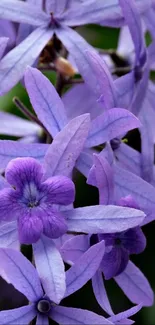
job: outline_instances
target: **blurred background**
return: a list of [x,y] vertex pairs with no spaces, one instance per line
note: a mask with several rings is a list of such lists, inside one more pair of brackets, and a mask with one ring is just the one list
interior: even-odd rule
[[[133,262],[138,266],[148,279],[155,293],[155,259],[154,255],[155,245],[155,224],[154,222],[142,228],[147,238],[147,248],[142,254],[133,256],[132,257]],[[116,49],[119,35],[119,30],[111,28],[106,28],[93,25],[77,28],[80,34],[84,36],[87,41],[94,46],[101,49]],[[84,308],[98,312],[102,314],[103,312],[97,304],[93,295],[91,288],[91,283],[88,283],[88,285],[69,298],[66,299],[61,303],[68,304],[68,306]],[[80,206],[98,204],[98,194],[97,189],[87,185],[84,177],[80,173],[76,172],[76,183],[77,193],[75,205]],[[12,100],[14,96],[18,96],[23,103],[32,110],[26,91],[21,83],[12,89],[9,93],[2,97],[0,97],[0,110],[9,112],[24,117],[18,110],[13,103]],[[5,281],[1,280],[1,284],[0,307],[3,309],[13,308],[17,307],[17,304],[21,305],[25,302],[25,298],[20,294],[18,294],[12,286],[5,283]],[[113,309],[116,313],[125,310],[132,306],[131,304],[121,291],[114,281],[110,280],[105,282],[106,286]],[[146,325],[155,325],[155,306],[149,308],[145,308],[132,318],[136,321],[136,324]],[[132,131],[127,136],[128,144],[134,148],[140,151],[140,138],[137,131]],[[55,85],[56,77],[55,72],[46,72],[45,74]],[[24,252],[28,255],[30,252],[30,248],[26,248]],[[1,139],[10,139],[10,137],[1,137]],[[149,35],[147,35],[147,41],[149,44]],[[152,78],[154,77],[152,73]]]

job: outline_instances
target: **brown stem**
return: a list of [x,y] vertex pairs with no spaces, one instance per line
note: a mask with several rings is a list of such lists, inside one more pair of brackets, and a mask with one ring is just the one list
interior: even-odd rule
[[26,117],[39,125],[44,128],[44,126],[43,125],[35,115],[29,111],[29,110],[21,101],[18,97],[14,97],[13,100],[13,102],[16,106]]
[[71,85],[84,83],[84,80],[81,78],[77,78],[79,79],[69,79],[65,81],[66,86],[67,85]]
[[112,70],[111,73],[113,74],[117,74],[115,75],[121,76],[126,74],[130,72],[131,72],[132,68],[129,66],[125,67],[118,67]]
[[14,96],[13,101],[16,106],[25,116],[26,117],[30,120],[31,120],[39,125],[45,132],[48,136],[50,136],[48,131],[47,130],[37,117],[37,115],[36,117],[33,113],[32,114],[29,110],[20,100],[18,97],[15,97]]
[[116,54],[116,51],[112,49],[97,49],[99,53],[105,55],[103,54],[107,55],[111,55]]

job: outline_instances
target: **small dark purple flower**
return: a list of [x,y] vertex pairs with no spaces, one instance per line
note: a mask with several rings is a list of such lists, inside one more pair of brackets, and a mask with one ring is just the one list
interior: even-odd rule
[[44,170],[39,162],[32,158],[18,158],[11,161],[7,166],[5,174],[6,179],[12,188],[7,188],[0,191],[0,219],[7,221],[17,219],[18,224],[19,238],[21,243],[29,244],[37,241],[40,237],[42,233],[51,238],[57,238],[64,234],[67,230],[66,221],[56,205],[68,205],[74,201],[75,190],[73,182],[68,178],[64,176],[57,176],[51,177],[45,180],[44,177]]
[[106,234],[100,235],[100,239],[105,240],[106,250],[106,254],[105,252],[101,266],[101,267],[103,271],[104,275],[107,280],[113,277],[118,275],[124,271],[128,263],[130,254],[138,254],[142,252],[145,248],[146,246],[146,239],[140,227],[136,227],[126,231],[118,233],[112,234]]
[[[107,280],[120,274],[125,270],[129,261],[130,254],[137,254],[142,253],[146,246],[146,239],[140,227],[139,226],[130,229],[126,231],[120,232],[113,234],[108,234],[98,235],[101,240],[105,239],[106,252],[103,259],[102,264],[102,268],[104,275]],[[122,206],[136,208],[134,209],[139,209],[139,207],[134,199],[131,195],[121,198],[118,203]]]

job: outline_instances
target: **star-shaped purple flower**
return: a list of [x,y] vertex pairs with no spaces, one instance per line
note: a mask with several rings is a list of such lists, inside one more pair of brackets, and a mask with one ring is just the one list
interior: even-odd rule
[[[37,269],[20,253],[11,249],[0,249],[1,267],[1,274],[8,282],[13,284],[15,288],[26,296],[29,302],[29,305],[11,310],[0,311],[0,325],[11,324],[27,324],[37,316],[37,324],[48,324],[48,318],[53,320],[60,324],[102,324],[118,324],[120,322],[125,324],[132,321],[126,319],[133,315],[141,309],[142,305],[136,306],[117,315],[113,314],[111,318],[106,318],[91,311],[76,308],[64,307],[59,305],[62,299],[72,294],[82,287],[94,274],[99,265],[104,253],[104,240],[92,247],[67,271],[57,269],[57,278],[55,278],[52,292],[48,290],[48,284],[52,282],[53,280],[49,273],[47,278],[42,278],[38,272],[38,267]],[[55,291],[59,290],[60,295],[58,301]]]
[[[0,18],[6,19],[20,23],[24,23],[38,27],[25,39],[16,47],[6,55],[0,63],[0,81],[2,81],[0,89],[0,93],[4,94],[20,80],[27,65],[32,65],[36,59],[53,35],[55,33],[70,53],[71,53],[75,60],[81,60],[81,58],[85,49],[90,48],[90,46],[77,32],[69,27],[92,23],[97,23],[101,21],[107,25],[119,25],[123,23],[123,18],[120,6],[114,2],[109,4],[102,1],[91,0],[91,6],[89,1],[81,2],[75,1],[67,2],[62,0],[58,4],[58,1],[46,1],[44,8],[41,8],[40,2],[35,3],[33,2],[29,3],[15,0],[1,0],[0,5]],[[150,7],[150,4],[142,5],[140,2],[139,7],[143,11],[146,7]],[[23,34],[27,34],[24,29]],[[20,35],[21,39],[23,35]]]
[[103,258],[102,265],[101,267],[103,271],[104,275],[107,280],[122,273],[125,269],[129,261],[129,255],[132,254],[138,254],[142,252],[145,248],[146,244],[146,240],[144,235],[140,227],[136,227],[128,230],[124,232],[112,234],[108,234],[100,235],[100,239],[105,240],[106,250],[106,252]]
[[[6,180],[16,189],[4,189],[8,184],[4,178],[0,176],[0,200],[1,204],[0,211],[0,219],[4,221],[17,220],[19,233],[21,242],[32,243],[37,241],[43,233],[53,238],[59,237],[68,230],[69,232],[100,233],[113,233],[119,231],[124,231],[129,228],[137,226],[141,223],[145,216],[144,212],[138,210],[124,207],[114,206],[104,206],[102,205],[85,207],[73,209],[71,205],[67,211],[63,208],[61,212],[66,220],[68,227],[55,204],[66,205],[74,201],[73,183],[62,178],[56,174],[71,177],[77,158],[79,157],[88,133],[90,121],[89,114],[85,114],[70,121],[55,137],[51,145],[42,144],[42,146],[36,148],[33,144],[23,145],[29,155],[35,155],[42,160],[45,173],[44,176],[42,169],[37,161],[25,157],[25,149],[19,160],[13,160],[6,169]],[[14,142],[15,146],[10,143],[4,141],[4,150],[6,153],[6,143],[11,145],[12,153],[19,156],[18,148],[18,143]],[[6,237],[5,247],[8,246],[8,235],[5,231],[5,239]],[[14,230],[17,225],[13,225]],[[54,181],[59,179],[60,182]],[[23,163],[19,164],[18,161]]]
[[[27,324],[37,316],[37,324],[48,324],[48,317],[60,324],[76,324],[80,323],[85,324],[112,324],[114,323],[104,317],[87,310],[59,306],[60,301],[65,297],[75,292],[85,284],[95,272],[99,264],[104,253],[104,241],[87,251],[78,263],[72,267],[65,273],[64,266],[57,268],[57,276],[53,279],[51,273],[46,277],[40,277],[40,275],[34,267],[21,253],[11,249],[0,249],[0,257],[2,261],[1,268],[1,274],[7,281],[12,283],[14,287],[26,296],[29,302],[29,305],[11,310],[0,311],[0,324]],[[48,290],[48,286],[54,281],[53,289],[52,292]],[[88,267],[87,263],[92,270],[88,272]],[[57,291],[59,291],[59,300],[57,296]]]
[[[145,250],[146,244],[146,239],[141,228],[140,227],[136,227],[126,231],[113,234],[100,234],[99,237],[100,240],[105,240],[106,251],[104,255],[101,267],[105,277],[107,280],[120,274],[125,270],[128,264],[129,260],[131,254],[139,254]],[[118,203],[121,206],[132,207],[137,209],[139,208],[134,199],[130,195],[120,199]]]
[[68,178],[64,176],[57,176],[51,177],[45,180],[44,177],[44,171],[42,166],[39,162],[32,158],[18,158],[11,161],[6,168],[5,175],[7,181],[13,187],[5,189],[0,192],[0,220],[6,220],[18,219],[18,224],[19,238],[21,243],[29,244],[37,241],[40,237],[42,233],[51,238],[57,238],[64,234],[67,230],[66,222],[63,216],[55,205],[68,205],[74,201],[75,190],[73,182]]

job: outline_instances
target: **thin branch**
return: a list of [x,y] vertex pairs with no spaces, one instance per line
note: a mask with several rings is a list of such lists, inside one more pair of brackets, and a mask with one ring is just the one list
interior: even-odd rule
[[117,53],[116,52],[114,49],[98,49],[97,47],[97,52],[98,50],[99,54],[107,55],[111,55],[110,56]]
[[132,71],[132,70],[131,66],[126,66],[128,67],[118,67],[114,68],[111,72],[113,74],[117,74],[115,75],[121,76],[126,74]]
[[22,103],[18,97],[14,97],[13,100],[13,102],[20,111],[30,120],[31,120],[39,125],[44,129],[45,129],[43,125],[40,121],[34,114],[30,112],[28,108]]
[[47,143],[51,143],[52,142],[52,138],[48,131],[38,118],[34,114],[30,112],[28,108],[22,103],[18,97],[14,97],[13,100],[13,101],[16,106],[25,116],[26,117],[30,120],[31,120],[36,123],[43,129],[46,134],[48,141]]
[[80,84],[84,83],[84,80],[81,78],[77,78],[79,79],[69,79],[65,81],[65,84],[68,85]]

